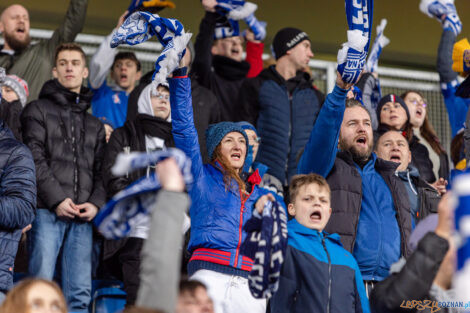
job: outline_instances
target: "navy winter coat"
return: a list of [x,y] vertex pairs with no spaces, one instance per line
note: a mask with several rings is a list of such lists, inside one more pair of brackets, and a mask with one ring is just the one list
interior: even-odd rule
[[271,66],[263,71],[256,77],[245,82],[242,86],[238,102],[242,109],[241,120],[248,121],[257,127],[258,135],[262,138],[256,161],[265,164],[269,167],[268,172],[279,180],[283,185],[287,185],[291,177],[296,174],[298,155],[307,142],[324,98],[323,94],[314,88],[308,74],[301,72],[287,81]]
[[30,151],[25,145],[16,140],[11,131],[7,128],[2,120],[0,120],[0,290],[5,291],[11,288],[13,283],[13,268],[19,241],[21,237],[22,229],[33,222],[35,216],[36,196],[36,179],[34,162]]
[[190,79],[186,77],[170,79],[170,97],[172,120],[172,130],[175,146],[185,152],[192,162],[192,173],[194,177],[194,183],[190,193],[192,204],[190,209],[191,225],[191,236],[188,249],[192,254],[188,267],[189,276],[199,269],[206,269],[243,276],[247,276],[254,261],[239,254],[241,243],[245,240],[246,234],[242,229],[246,221],[251,217],[254,204],[259,196],[258,186],[254,184],[252,190],[246,190],[251,193],[245,200],[241,199],[238,185],[232,180],[231,186],[227,188],[223,180],[223,171],[221,167],[215,167],[210,164],[203,165],[198,138],[193,119],[193,110],[191,102],[191,86]]
[[288,224],[288,246],[285,259],[281,273],[278,290],[271,300],[271,313],[307,313],[314,312],[337,313],[355,313],[370,312],[369,305],[365,292],[362,276],[354,257],[342,247],[338,234],[329,234],[310,229],[298,223],[296,219],[292,219]]

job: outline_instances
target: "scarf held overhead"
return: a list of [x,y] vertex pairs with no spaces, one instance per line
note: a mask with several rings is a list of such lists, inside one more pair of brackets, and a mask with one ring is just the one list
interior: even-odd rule
[[349,83],[356,83],[364,67],[369,46],[373,14],[373,0],[345,0],[346,16],[349,29],[347,33],[348,42],[344,43],[337,56],[338,64],[337,70],[341,75],[344,82]]
[[[100,232],[105,238],[114,240],[126,237],[133,229],[134,225],[138,225],[141,220],[148,219],[151,212],[149,211],[156,200],[156,191],[160,189],[161,185],[156,174],[152,173],[149,177],[142,178],[118,193],[101,209],[93,222]],[[138,169],[146,168],[170,157],[175,159],[182,173],[183,177],[188,189],[189,189],[193,181],[191,170],[191,162],[181,150],[175,148],[171,148],[167,150],[150,153],[146,153],[132,152],[128,154],[123,153],[119,154],[112,169],[113,175],[120,176]]]
[[143,43],[155,35],[164,48],[160,55],[155,62],[155,70],[152,77],[153,91],[157,89],[158,85],[165,83],[168,76],[178,67],[179,63],[185,52],[186,46],[192,35],[191,33],[186,33],[182,24],[176,19],[161,18],[157,14],[153,14],[138,11],[131,14],[114,34],[110,46],[114,48],[122,44],[135,45]]

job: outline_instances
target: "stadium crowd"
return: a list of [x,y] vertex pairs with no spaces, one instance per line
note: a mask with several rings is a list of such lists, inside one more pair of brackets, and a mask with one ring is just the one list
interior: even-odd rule
[[[50,38],[31,45],[29,11],[18,3],[1,11],[0,28],[4,43],[0,52],[0,313],[53,312],[91,312],[97,282],[116,282],[125,293],[125,312],[205,313],[324,312],[421,312],[421,308],[402,305],[408,301],[439,303],[457,300],[452,280],[456,267],[452,197],[447,185],[455,174],[466,170],[470,153],[470,79],[457,79],[470,75],[470,45],[467,40],[456,41],[463,27],[452,0],[422,0],[419,9],[442,24],[442,34],[437,52],[437,70],[452,132],[450,151],[446,151],[429,118],[430,104],[419,91],[411,89],[402,94],[381,95],[376,63],[381,51],[368,50],[378,58],[355,79],[347,79],[339,65],[334,89],[326,96],[315,85],[308,64],[314,55],[308,33],[293,27],[278,29],[273,38],[271,66],[263,62],[265,24],[257,20],[252,12],[245,19],[249,29],[240,33],[233,0],[201,0],[201,8],[205,13],[194,42],[185,42],[174,66],[161,82],[159,77],[186,35],[179,22],[151,15],[175,6],[170,0],[134,0],[89,61],[75,38],[84,26],[88,0],[71,0],[63,21]],[[134,53],[116,50],[116,40],[125,32],[126,43],[136,39],[128,35],[133,19],[155,28],[150,33],[166,44],[155,72],[142,73],[141,63]],[[134,192],[154,181],[159,191]],[[379,50],[387,44],[382,33],[376,41]],[[463,308],[442,308],[442,312],[463,312]],[[126,157],[132,161],[119,171]],[[237,1],[245,10],[248,3]]]

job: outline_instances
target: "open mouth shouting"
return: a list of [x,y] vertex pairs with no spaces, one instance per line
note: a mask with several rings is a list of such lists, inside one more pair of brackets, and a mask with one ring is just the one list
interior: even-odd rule
[[366,135],[361,135],[357,137],[356,136],[355,143],[360,147],[367,148],[368,146],[368,140]]
[[402,159],[401,155],[398,153],[392,153],[390,156],[390,161],[398,163],[401,163],[401,159]]
[[241,153],[237,152],[235,152],[230,155],[230,156],[232,160],[236,161],[240,161],[241,159]]
[[322,218],[322,215],[320,210],[317,210],[313,211],[310,215],[310,221],[313,222],[320,222]]
[[416,114],[415,112],[416,117],[421,118],[424,116],[424,112],[423,112],[424,110],[420,107],[419,106],[416,110]]

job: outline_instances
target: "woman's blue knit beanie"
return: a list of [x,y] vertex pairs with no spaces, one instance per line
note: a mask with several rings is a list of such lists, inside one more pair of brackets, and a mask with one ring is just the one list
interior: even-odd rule
[[213,124],[209,125],[209,126],[205,133],[207,151],[210,159],[212,160],[212,156],[217,146],[225,136],[227,134],[231,132],[237,132],[241,133],[244,137],[246,141],[247,152],[248,150],[248,138],[244,130],[241,126],[236,123],[232,122],[219,122],[221,123]]

